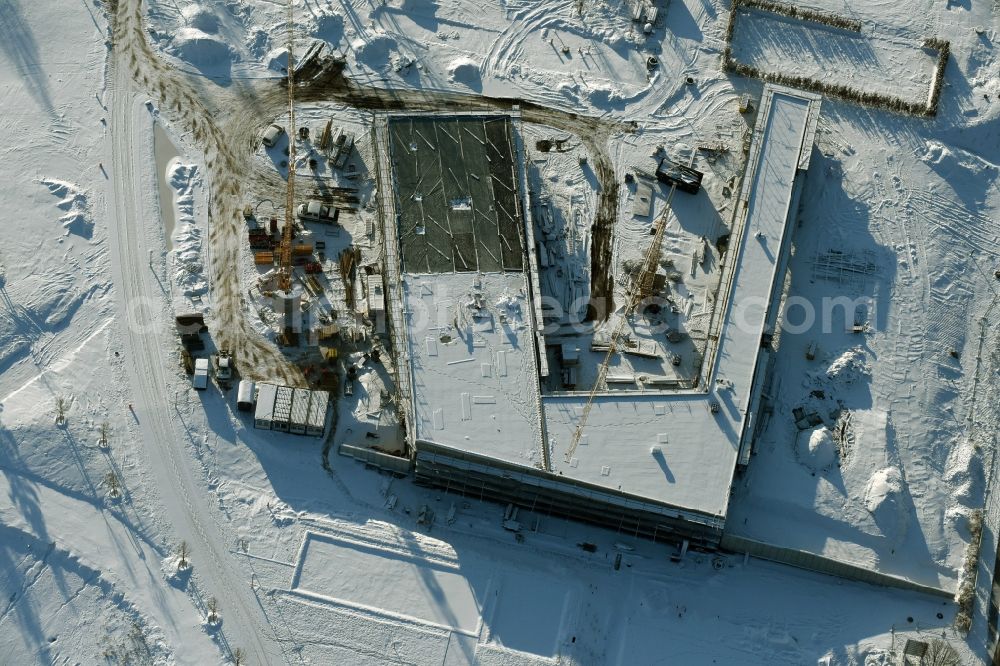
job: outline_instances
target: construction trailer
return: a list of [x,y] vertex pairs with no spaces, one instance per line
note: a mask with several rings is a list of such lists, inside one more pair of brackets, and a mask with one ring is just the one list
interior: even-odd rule
[[665,184],[675,186],[681,191],[692,194],[698,194],[703,178],[702,172],[673,161],[668,158],[660,159],[656,172],[656,179]]
[[367,315],[374,325],[376,333],[383,334],[386,332],[386,319],[385,296],[383,289],[382,275],[378,273],[374,273],[365,276],[365,281],[367,296]]
[[279,386],[277,389],[272,416],[271,429],[280,431],[289,432],[294,389],[286,386]]
[[255,428],[268,430],[272,429],[274,407],[278,388],[275,384],[259,384],[257,390],[257,396],[255,414]]
[[209,359],[205,358],[199,358],[195,360],[194,367],[194,372],[192,380],[193,387],[197,390],[204,390],[208,387],[209,371]]
[[325,431],[330,401],[329,393],[325,391],[317,391],[304,388],[295,388],[267,383],[257,384],[254,426],[258,429],[279,431],[302,435],[321,436]]
[[249,411],[253,410],[255,399],[255,387],[253,381],[244,379],[240,381],[238,388],[237,401],[237,409],[240,411]]
[[306,425],[305,434],[308,436],[321,436],[325,433],[327,415],[330,404],[330,397],[328,392],[324,391],[311,391],[309,409]]
[[293,390],[292,403],[292,407],[289,420],[289,432],[293,434],[305,434],[308,425],[309,407],[311,390],[300,388]]

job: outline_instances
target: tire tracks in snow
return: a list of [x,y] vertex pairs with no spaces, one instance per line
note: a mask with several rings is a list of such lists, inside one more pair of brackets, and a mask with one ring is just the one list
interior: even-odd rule
[[[272,663],[282,652],[273,628],[255,605],[247,583],[235,575],[225,549],[220,544],[224,537],[201,493],[207,492],[198,486],[172,419],[168,417],[170,405],[164,391],[167,378],[161,350],[168,348],[162,339],[162,313],[166,310],[162,295],[146,274],[140,238],[142,216],[136,194],[140,189],[134,165],[136,140],[133,114],[138,98],[128,70],[120,60],[125,56],[117,45],[112,55],[112,125],[113,202],[109,211],[110,240],[117,259],[113,264],[120,308],[125,315],[123,339],[128,346],[126,365],[133,389],[138,423],[165,514],[177,537],[190,543],[196,570],[205,587],[217,597],[225,614],[226,632],[250,653],[255,663]],[[226,637],[219,632],[221,645],[227,650]],[[196,586],[192,591],[197,600],[199,593]],[[122,36],[122,30],[116,30],[116,37]]]

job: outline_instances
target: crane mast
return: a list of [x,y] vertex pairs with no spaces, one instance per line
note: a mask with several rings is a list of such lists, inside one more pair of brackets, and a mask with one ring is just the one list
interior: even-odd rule
[[279,277],[278,284],[281,291],[289,292],[292,284],[292,244],[294,229],[294,193],[296,158],[295,151],[296,137],[294,99],[294,71],[293,0],[288,0],[287,11],[287,46],[288,50],[287,89],[289,117],[288,135],[289,139],[289,148],[285,216],[285,220],[279,252]]
[[627,314],[633,311],[641,301],[651,295],[658,265],[660,260],[663,236],[666,228],[671,202],[677,186],[672,185],[663,211],[655,223],[655,233],[652,241],[645,254],[640,273],[633,282],[627,305],[615,326],[610,337],[609,347],[605,357],[598,369],[598,374],[573,433],[565,458],[566,463],[570,461],[580,442],[596,396],[604,385],[611,361],[617,351],[619,340],[627,324]]

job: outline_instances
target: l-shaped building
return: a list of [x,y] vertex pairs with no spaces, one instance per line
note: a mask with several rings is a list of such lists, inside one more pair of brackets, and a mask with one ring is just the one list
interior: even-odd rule
[[582,437],[574,438],[576,426],[587,408],[590,392],[543,394],[539,377],[547,374],[535,241],[526,184],[517,110],[503,115],[387,115],[376,126],[380,199],[386,240],[386,291],[407,435],[418,481],[468,495],[497,500],[583,520],[635,535],[714,546],[722,537],[734,473],[749,462],[753,441],[767,415],[765,393],[799,193],[809,163],[820,107],[819,96],[769,84],[764,87],[721,276],[719,299],[710,329],[716,333],[693,389],[601,391],[593,397]]

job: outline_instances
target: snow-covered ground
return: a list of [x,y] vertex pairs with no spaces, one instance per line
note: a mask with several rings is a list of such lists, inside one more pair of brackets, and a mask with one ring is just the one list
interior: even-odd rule
[[[110,46],[105,3],[0,3],[0,85],[3,101],[1,174],[10,221],[0,228],[0,593],[0,644],[9,663],[224,663],[240,648],[250,663],[587,664],[718,663],[888,664],[907,637],[948,637],[968,664],[987,660],[985,618],[978,613],[967,641],[950,629],[957,608],[936,598],[853,583],[738,556],[689,553],[681,565],[668,561],[674,549],[524,511],[520,540],[500,527],[504,507],[416,487],[334,454],[325,469],[321,441],[253,430],[225,392],[190,390],[172,328],[172,308],[203,307],[215,332],[231,324],[243,336],[266,329],[242,298],[257,272],[242,244],[226,245],[232,218],[251,188],[229,175],[277,166],[224,133],[256,130],[283,113],[279,77],[286,7],[271,1],[150,0],[142,5],[148,52],[137,38]],[[926,85],[927,63],[908,54],[927,36],[951,40],[951,58],[937,118],[916,120],[826,99],[797,226],[788,282],[789,317],[775,367],[774,408],[748,471],[736,484],[728,521],[735,534],[860,565],[951,591],[958,589],[972,511],[983,506],[995,459],[998,254],[998,22],[989,3],[810,2],[808,6],[857,18],[906,94]],[[701,145],[719,149],[705,167],[708,205],[683,203],[711,236],[727,224],[733,178],[739,179],[747,122],[735,110],[740,92],[760,93],[760,84],[719,72],[728,5],[716,1],[672,0],[647,37],[622,3],[557,0],[294,1],[299,47],[319,38],[345,53],[351,79],[383,89],[511,96],[600,120],[600,132],[576,138],[607,152],[620,186],[613,265],[633,256],[648,230],[633,220],[625,171],[650,167],[656,146],[682,157]],[[552,156],[551,201],[594,214],[595,186]],[[826,60],[776,60],[781,41],[761,45],[763,62],[807,75]],[[154,159],[153,122],[159,122],[179,153],[160,174]],[[368,191],[349,229],[367,244]],[[285,372],[269,343],[253,347],[270,372]],[[823,422],[801,434],[794,424],[797,407]],[[692,234],[677,233],[669,248],[687,261]],[[169,253],[161,208],[173,207],[173,246]],[[823,318],[824,298],[851,302]],[[210,599],[217,599],[221,623],[207,623]],[[120,17],[131,16],[139,2],[118,0]],[[367,114],[328,106],[360,125]],[[795,326],[809,307],[818,314],[813,326]],[[183,541],[192,567],[176,566]],[[823,31],[803,29],[802,39],[823,40]],[[985,574],[992,572],[994,552],[984,550]],[[366,410],[344,404],[360,423]],[[106,422],[110,447],[98,445]]]

